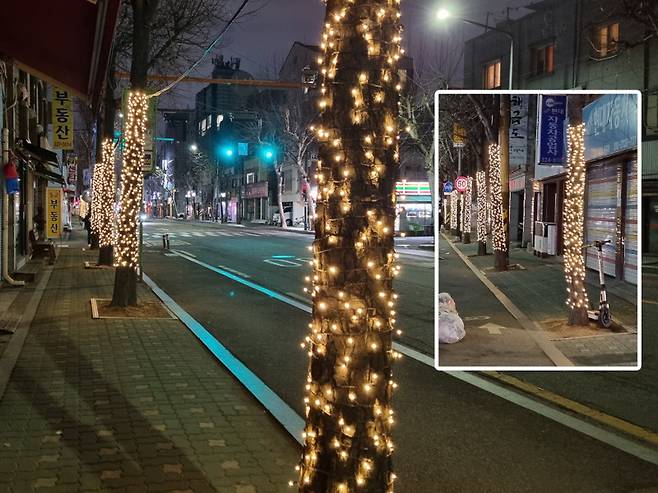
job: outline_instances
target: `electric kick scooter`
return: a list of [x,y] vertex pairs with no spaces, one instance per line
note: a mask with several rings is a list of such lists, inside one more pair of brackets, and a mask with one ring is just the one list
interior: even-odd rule
[[599,324],[604,328],[608,328],[612,325],[612,321],[610,309],[607,299],[603,266],[602,249],[603,245],[611,242],[611,240],[607,240],[603,241],[596,241],[584,245],[585,248],[595,247],[597,254],[600,286],[599,310],[588,310],[588,315],[591,320],[598,320]]

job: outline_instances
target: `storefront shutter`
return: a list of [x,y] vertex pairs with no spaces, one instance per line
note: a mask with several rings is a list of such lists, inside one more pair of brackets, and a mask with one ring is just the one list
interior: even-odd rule
[[637,177],[637,161],[628,162],[626,177],[627,194],[625,207],[626,213],[625,213],[624,268],[624,280],[633,284],[638,284],[637,270],[638,266],[638,221],[637,206],[638,202]]
[[[616,167],[614,163],[599,163],[588,167],[587,175],[586,234],[585,240],[587,243],[599,240],[612,240],[603,247],[603,258],[604,272],[615,277],[616,243],[615,229],[617,196],[616,175]],[[596,252],[593,248],[587,248],[587,267],[598,271],[598,262]]]

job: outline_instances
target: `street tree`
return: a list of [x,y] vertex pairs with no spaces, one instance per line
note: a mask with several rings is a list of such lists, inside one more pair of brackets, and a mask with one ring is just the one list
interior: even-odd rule
[[392,378],[392,361],[398,355],[392,348],[392,335],[395,330],[397,296],[392,289],[392,279],[398,271],[394,249],[395,191],[399,158],[399,93],[402,88],[396,62],[402,56],[399,2],[387,0],[327,0],[321,71],[324,76],[319,104],[323,111],[315,130],[319,143],[317,218],[315,223],[314,272],[308,279],[313,300],[313,316],[305,343],[309,356],[309,369],[306,383],[304,444],[298,479],[300,492],[384,492],[393,490],[392,454],[394,450],[391,432],[395,417],[391,402],[395,383]]

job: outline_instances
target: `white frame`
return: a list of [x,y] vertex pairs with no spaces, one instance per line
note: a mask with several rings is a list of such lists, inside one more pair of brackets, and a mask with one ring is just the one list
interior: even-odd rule
[[[436,90],[435,95],[435,126],[434,139],[435,149],[434,164],[435,170],[440,169],[439,158],[438,131],[439,101],[440,95],[497,94],[557,95],[584,94],[627,94],[636,96],[638,108],[637,115],[637,151],[638,173],[638,249],[637,320],[637,356],[636,365],[632,366],[439,366],[438,322],[439,318],[437,297],[440,292],[439,277],[439,249],[437,243],[434,254],[435,274],[434,285],[435,289],[434,312],[434,365],[436,370],[449,372],[456,371],[637,371],[641,369],[642,363],[642,244],[643,234],[641,225],[642,221],[642,143],[641,135],[642,121],[642,96],[640,90],[578,90],[574,89],[552,90],[517,89],[513,90],[478,90]],[[436,193],[440,193],[439,173],[434,173],[434,189]],[[440,232],[440,224],[435,220],[434,232],[435,238],[439,238]],[[434,210],[435,216],[438,219],[438,210]]]

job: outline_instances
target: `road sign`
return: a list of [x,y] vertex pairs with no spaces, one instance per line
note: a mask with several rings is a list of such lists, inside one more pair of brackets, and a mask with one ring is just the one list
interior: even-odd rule
[[464,176],[460,176],[456,178],[455,183],[455,189],[460,192],[462,192],[462,193],[466,191],[468,187],[468,178]]
[[444,194],[448,194],[452,192],[454,188],[452,182],[448,180],[449,181],[444,182],[443,186],[443,190]]
[[466,143],[466,131],[464,127],[458,123],[453,123],[453,147],[457,148],[461,148],[465,147]]

